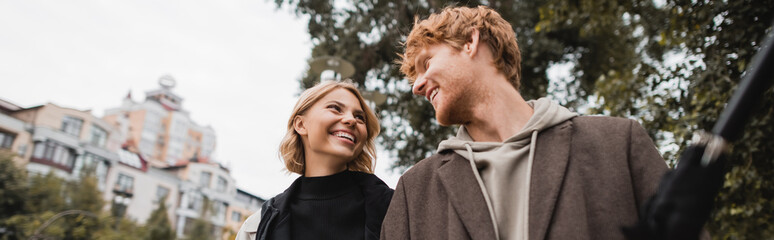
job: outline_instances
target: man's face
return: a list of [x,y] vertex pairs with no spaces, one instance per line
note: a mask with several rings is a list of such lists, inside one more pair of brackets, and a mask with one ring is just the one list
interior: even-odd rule
[[424,49],[417,55],[415,64],[417,71],[417,76],[413,88],[413,93],[424,97],[429,100],[436,112],[436,118],[441,125],[465,124],[471,119],[473,100],[478,96],[480,87],[474,85],[475,67],[471,57],[466,51],[457,50],[445,44],[435,44]]

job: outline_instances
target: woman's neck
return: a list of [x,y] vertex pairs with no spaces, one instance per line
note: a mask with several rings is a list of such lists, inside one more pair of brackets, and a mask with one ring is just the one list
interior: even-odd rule
[[327,176],[335,174],[347,170],[347,164],[331,164],[323,162],[313,161],[306,161],[305,169],[304,174],[305,177],[314,177]]

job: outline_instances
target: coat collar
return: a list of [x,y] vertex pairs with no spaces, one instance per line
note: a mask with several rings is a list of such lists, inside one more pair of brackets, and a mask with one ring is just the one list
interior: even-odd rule
[[[544,131],[539,134],[536,146],[531,176],[529,202],[529,239],[544,239],[550,222],[564,177],[569,157],[572,127],[571,121],[566,121]],[[468,231],[473,239],[495,239],[494,229],[483,194],[467,159],[450,151],[446,151],[441,154],[443,165],[436,171],[455,210],[459,215],[465,227],[474,231]]]
[[544,239],[550,223],[565,175],[568,162],[571,145],[572,121],[567,121],[551,128],[540,134],[536,143],[535,156],[533,163],[530,183],[529,206],[529,239]]
[[468,231],[472,239],[495,239],[494,225],[490,217],[488,208],[485,201],[482,190],[478,187],[479,185],[467,159],[451,151],[446,151],[443,157],[442,161],[447,162],[437,170],[438,175],[448,195],[449,200],[462,221],[465,228],[473,231]]

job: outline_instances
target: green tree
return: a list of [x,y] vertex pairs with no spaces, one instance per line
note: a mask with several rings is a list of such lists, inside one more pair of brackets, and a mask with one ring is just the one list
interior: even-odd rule
[[[434,120],[434,110],[428,102],[412,95],[408,82],[399,72],[395,62],[398,53],[403,51],[400,43],[411,28],[415,17],[423,18],[449,5],[477,6],[484,1],[449,2],[445,1],[378,1],[370,0],[352,1],[342,5],[336,5],[327,1],[295,0],[274,0],[279,6],[290,5],[298,15],[309,15],[308,29],[313,43],[312,57],[330,55],[339,56],[353,63],[356,69],[352,79],[364,90],[377,90],[387,95],[387,101],[375,107],[381,118],[382,132],[378,141],[394,156],[396,169],[404,170],[429,155],[436,149],[437,143],[453,134],[454,128],[441,126]],[[595,81],[602,75],[608,74],[610,69],[619,70],[609,74],[621,79],[631,75],[630,71],[623,71],[636,64],[633,48],[636,42],[626,35],[624,30],[594,31],[605,27],[625,25],[609,23],[609,19],[601,19],[597,25],[582,33],[590,36],[583,40],[576,39],[577,31],[542,31],[537,27],[545,13],[538,11],[547,1],[486,1],[488,5],[497,10],[514,27],[522,52],[522,95],[529,99],[545,96],[550,86],[546,70],[555,65],[570,62],[577,63],[573,76],[585,76],[567,84],[560,84],[566,97],[556,98],[570,107],[582,106],[595,90]],[[308,71],[301,80],[302,89],[313,86],[320,77]]]
[[8,151],[0,150],[0,229],[4,229],[0,233],[0,239],[13,239],[19,230],[13,224],[6,223],[12,216],[23,213],[24,200],[26,199],[27,186],[26,181],[26,175],[24,170],[17,167],[13,160],[14,154]]
[[212,210],[213,206],[212,202],[208,197],[204,197],[201,212],[199,218],[195,219],[191,228],[191,230],[188,234],[188,240],[206,240],[214,238],[213,229],[214,229],[213,225],[209,222],[210,214]]
[[[105,203],[102,198],[102,195],[97,186],[97,179],[94,173],[94,168],[90,167],[86,167],[81,171],[81,175],[79,179],[68,183],[67,188],[68,193],[66,196],[68,200],[67,208],[89,212],[95,215],[101,214]],[[76,239],[87,239],[104,226],[99,223],[98,219],[93,216],[83,215],[78,215],[66,221],[67,225],[67,238]]]
[[[666,46],[683,46],[689,55],[701,57],[698,63],[703,64],[693,68],[687,68],[690,74],[687,78],[690,84],[684,99],[681,103],[686,115],[681,119],[688,124],[687,130],[700,129],[710,129],[719,116],[723,106],[731,97],[731,90],[735,89],[766,34],[772,35],[771,23],[774,18],[774,9],[765,6],[774,6],[774,1],[768,0],[757,1],[748,0],[744,1],[726,1],[699,2],[667,1],[668,6],[676,12],[664,37]],[[769,224],[774,218],[774,89],[769,89],[747,125],[740,139],[732,145],[725,185],[718,196],[714,218],[709,224],[718,239],[764,239],[774,237],[774,227]]]
[[5,228],[0,234],[0,239],[29,239],[33,237],[41,238],[72,239],[145,239],[145,231],[131,220],[113,218],[103,210],[104,202],[98,188],[93,169],[87,168],[83,170],[80,178],[74,181],[67,181],[58,177],[51,172],[45,175],[33,174],[27,180],[24,170],[15,166],[11,158],[12,154],[0,150],[0,205],[2,209],[0,219],[0,227]]
[[[578,1],[576,5],[567,5],[560,1],[550,1],[539,10],[544,14],[538,27],[543,27],[551,36],[555,32],[579,32],[575,37],[582,40],[590,35],[583,32],[584,28],[593,29],[601,23],[610,25],[594,32],[616,31],[633,38],[637,44],[629,48],[615,48],[624,51],[634,50],[630,74],[620,74],[622,68],[611,66],[604,67],[610,74],[596,74],[595,93],[602,101],[601,106],[591,109],[593,113],[606,113],[611,115],[638,118],[662,147],[673,145],[679,147],[665,153],[665,158],[673,164],[696,130],[711,129],[751,60],[770,28],[774,15],[772,9],[759,6],[772,6],[774,1],[679,1],[667,0],[662,7],[654,7],[651,1],[611,2]],[[717,199],[716,208],[708,225],[715,239],[762,239],[774,235],[774,227],[767,224],[773,220],[774,172],[772,157],[774,153],[774,124],[774,91],[770,88],[740,139],[732,145],[726,182]],[[669,65],[670,58],[684,58],[679,62]],[[615,46],[621,38],[609,42]]]
[[47,211],[58,212],[66,210],[66,203],[64,197],[66,193],[62,179],[54,175],[53,171],[45,175],[36,174],[32,174],[30,181],[30,185],[28,193],[28,198],[25,202],[25,211],[33,213],[39,213]]
[[[770,25],[774,17],[772,0],[714,1],[649,0],[598,1],[523,0],[519,1],[485,1],[489,6],[497,10],[514,27],[522,52],[522,93],[527,99],[548,96],[573,109],[588,114],[603,114],[639,119],[659,146],[668,162],[673,165],[695,131],[711,128],[729,98],[766,33],[771,33]],[[415,17],[424,17],[448,5],[479,5],[479,0],[457,3],[442,1],[386,1],[360,0],[337,4],[326,1],[296,0],[274,0],[280,6],[290,6],[297,14],[309,16],[309,33],[313,44],[312,57],[335,55],[354,63],[357,71],[352,78],[364,90],[378,90],[388,94],[388,101],[376,107],[384,126],[379,142],[396,157],[395,167],[405,169],[431,153],[439,142],[453,133],[453,128],[438,126],[432,107],[422,99],[411,95],[409,86],[394,64],[397,53],[402,51],[401,42],[410,29]],[[774,235],[774,230],[770,223],[774,214],[774,160],[774,91],[769,88],[759,110],[752,118],[741,139],[732,145],[725,185],[718,198],[713,218],[707,226],[715,239],[759,239]],[[569,66],[569,78],[548,79],[548,70],[558,66]],[[308,72],[301,80],[302,89],[312,86],[320,77]]]
[[145,239],[158,240],[167,240],[175,238],[175,233],[172,229],[167,213],[166,198],[159,201],[158,206],[151,214],[150,219],[146,222],[145,227],[147,230],[147,235]]
[[[31,174],[27,188],[27,197],[21,210],[6,220],[5,222],[10,228],[14,230],[14,234],[5,237],[5,239],[26,239],[32,237],[36,231],[48,220],[55,216],[58,213],[67,210],[65,198],[66,192],[62,179],[58,178],[52,172],[45,175],[35,174]],[[43,235],[56,238],[64,238],[66,230],[65,221],[60,220],[52,223],[40,232]]]

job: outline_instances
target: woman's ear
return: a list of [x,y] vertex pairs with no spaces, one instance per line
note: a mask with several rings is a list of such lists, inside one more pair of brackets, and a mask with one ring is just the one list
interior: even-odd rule
[[464,45],[464,49],[465,53],[469,55],[470,57],[474,57],[476,54],[478,50],[480,34],[479,30],[475,28],[472,28],[471,35],[468,42]]
[[306,128],[305,128],[303,116],[296,116],[294,119],[294,123],[293,125],[295,130],[298,134],[302,136],[306,136],[308,133]]

